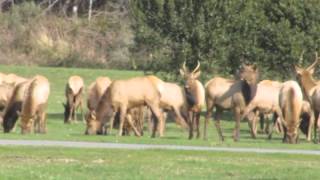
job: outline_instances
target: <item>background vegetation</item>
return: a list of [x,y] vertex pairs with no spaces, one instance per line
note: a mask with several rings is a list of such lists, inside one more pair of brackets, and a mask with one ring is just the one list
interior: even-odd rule
[[[202,65],[202,78],[206,79],[218,74],[226,75],[232,74],[242,62],[257,63],[261,69],[263,78],[269,77],[281,79],[292,77],[292,64],[299,64],[306,65],[313,60],[314,51],[319,50],[320,36],[320,6],[317,0],[302,1],[298,0],[246,0],[242,1],[230,0],[120,0],[94,0],[92,6],[92,15],[89,22],[90,1],[86,0],[15,0],[13,4],[8,1],[1,2],[2,10],[0,17],[0,63],[31,64],[50,66],[110,68],[125,69],[136,69],[155,72],[165,72],[167,77],[175,77],[183,61],[187,61],[188,66],[193,67],[199,60]],[[306,52],[305,61],[298,62],[300,54],[304,49]],[[78,8],[77,14],[72,12],[73,6]]]

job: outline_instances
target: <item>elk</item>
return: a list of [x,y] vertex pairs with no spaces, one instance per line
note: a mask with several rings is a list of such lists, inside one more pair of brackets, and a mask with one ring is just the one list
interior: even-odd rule
[[284,82],[280,90],[279,97],[279,103],[281,110],[281,116],[282,124],[284,128],[284,135],[283,142],[286,142],[291,144],[296,143],[297,143],[298,139],[298,133],[300,122],[300,117],[303,100],[303,96],[302,91],[298,83],[294,81],[288,81]]
[[[320,109],[320,84],[316,84],[318,83],[313,79],[313,75],[315,67],[319,62],[319,60],[317,52],[315,54],[315,60],[311,65],[306,68],[302,68],[298,66],[295,66],[295,70],[297,78],[298,81],[302,88],[303,93],[304,95],[310,103],[311,105],[311,109],[313,110],[315,119],[314,126],[314,138],[317,143],[320,141],[320,116],[319,117]],[[302,61],[304,52],[302,52],[300,56],[300,61]],[[317,133],[318,135],[319,137],[317,137]]]
[[106,77],[97,77],[96,80],[89,85],[87,93],[87,106],[89,110],[90,111],[91,111],[95,110],[97,106],[99,101],[103,94],[109,86],[110,86],[111,82],[110,78]]
[[[159,122],[161,128],[163,121],[163,119],[160,108],[160,102],[161,92],[158,90],[163,90],[162,83],[163,85],[163,81],[154,76],[146,76],[142,77],[137,77],[126,80],[117,80],[112,83],[101,98],[96,109],[92,113],[87,119],[87,125],[86,134],[100,134],[105,132],[104,128],[108,120],[110,123],[110,131],[112,130],[113,124],[113,118],[118,111],[119,115],[120,122],[118,135],[122,137],[124,122],[128,111],[132,108],[141,106],[146,105],[149,107],[156,118],[153,126],[152,137],[155,137],[155,133]],[[133,123],[130,118],[126,118],[132,127],[134,127]],[[160,136],[163,136],[163,132],[159,131]]]
[[30,80],[17,84],[14,88],[13,91],[7,106],[5,109],[5,110],[3,118],[3,125],[4,131],[5,133],[9,133],[15,126],[17,120],[19,116],[19,114],[17,113],[21,111],[22,103],[24,99],[25,92],[30,83]]
[[202,84],[198,79],[200,75],[201,71],[200,70],[200,63],[198,60],[198,63],[196,67],[193,71],[190,72],[186,66],[186,62],[183,63],[182,69],[180,69],[180,73],[184,79],[184,87],[186,95],[187,100],[189,105],[189,139],[193,139],[193,132],[194,126],[193,128],[194,124],[196,129],[197,134],[196,137],[199,138],[200,136],[200,131],[199,126],[200,116],[201,110],[204,105],[205,101],[205,92],[204,88]]
[[[241,117],[241,119],[243,119],[248,116],[248,114],[254,111],[265,114],[273,113],[277,116],[274,116],[275,119],[280,116],[281,112],[278,99],[279,94],[282,83],[275,81],[267,80],[263,80],[258,83],[257,86],[256,94],[255,95],[250,102],[246,107]],[[250,126],[251,134],[252,138],[256,138],[256,124],[257,116],[253,117],[255,118],[248,118],[249,120],[249,128]],[[271,138],[271,132],[268,137]]]
[[[176,123],[180,125],[184,128],[188,127],[188,116],[187,118],[188,110],[188,105],[185,91],[178,85],[174,83],[164,82],[161,87],[163,87],[164,90],[161,91],[160,108],[166,111],[173,111],[174,114],[176,118]],[[160,131],[164,131],[164,127],[159,127],[163,130]]]
[[13,92],[14,86],[6,84],[0,84],[0,109],[1,113],[0,122],[1,125],[3,121],[3,117],[5,109],[7,106],[9,102],[11,96]]
[[29,81],[31,81],[29,85],[26,90],[24,99],[22,103],[21,114],[20,112],[21,122],[21,133],[23,134],[30,133],[34,125],[34,132],[37,133],[46,133],[46,111],[48,100],[48,99],[50,92],[50,87],[48,79],[43,76],[38,75],[36,76]]
[[240,70],[239,80],[232,80],[219,77],[216,77],[210,80],[205,84],[206,102],[207,110],[205,123],[204,130],[204,139],[207,139],[207,127],[209,120],[212,116],[212,112],[214,107],[216,108],[215,117],[215,125],[219,136],[221,141],[225,141],[223,135],[220,125],[220,120],[223,110],[230,109],[233,111],[234,117],[236,122],[233,134],[234,141],[238,141],[240,133],[240,122],[241,116],[246,106],[254,96],[256,91],[258,78],[258,68],[254,65],[244,65]]
[[3,77],[3,78],[2,82],[8,84],[16,85],[22,82],[27,81],[27,79],[23,77],[21,77],[15,74],[11,73],[6,75]]
[[76,122],[76,109],[80,108],[82,118],[84,119],[83,109],[82,104],[82,92],[84,87],[84,83],[82,78],[79,76],[71,76],[68,80],[65,90],[66,102],[67,103],[63,103],[64,109],[65,107],[64,116],[64,123],[67,123]]
[[300,114],[301,122],[299,126],[301,131],[306,135],[307,141],[311,141],[312,136],[311,138],[312,127],[314,124],[314,114],[312,110],[311,106],[309,102],[305,100],[303,100],[301,111],[301,116]]

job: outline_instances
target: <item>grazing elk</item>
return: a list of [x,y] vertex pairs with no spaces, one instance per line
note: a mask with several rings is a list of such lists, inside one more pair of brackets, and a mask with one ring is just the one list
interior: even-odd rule
[[[161,96],[159,90],[163,90],[162,83],[163,85],[163,81],[154,76],[145,76],[143,77],[139,77],[133,78],[126,80],[117,80],[113,82],[101,98],[97,107],[91,114],[87,119],[87,125],[86,134],[102,134],[105,132],[105,128],[106,122],[110,120],[110,131],[112,130],[113,124],[113,118],[118,111],[120,121],[118,134],[122,137],[123,128],[125,120],[128,111],[129,109],[141,106],[146,105],[150,108],[156,119],[153,126],[152,137],[155,137],[155,134],[159,121],[162,128],[163,119],[160,108],[160,98]],[[134,127],[134,125],[130,118],[126,118],[132,127]],[[163,136],[163,132],[160,130],[160,136]]]
[[[254,111],[258,111],[260,113],[267,114],[271,113],[275,114],[274,118],[276,119],[280,116],[281,112],[278,99],[279,94],[282,83],[275,81],[267,80],[263,80],[257,84],[257,88],[255,96],[252,99],[245,109],[243,114],[242,115],[241,119],[243,119],[248,116],[248,114]],[[253,117],[255,118],[248,118],[249,120],[249,125],[251,132],[251,134],[252,138],[256,138],[256,124],[257,116]],[[269,134],[270,139],[271,138],[271,134]]]
[[235,120],[236,122],[234,131],[233,136],[234,141],[238,141],[240,133],[240,122],[241,116],[246,106],[254,96],[256,91],[258,78],[258,68],[254,65],[245,65],[240,69],[239,76],[239,80],[231,80],[219,77],[216,77],[208,81],[205,86],[207,111],[204,129],[204,139],[207,139],[207,127],[209,120],[212,116],[212,112],[214,107],[216,108],[215,117],[215,125],[219,135],[221,141],[225,141],[223,135],[220,125],[220,120],[223,110],[230,109],[233,111]]
[[94,82],[89,85],[87,93],[87,106],[89,110],[90,111],[91,111],[95,110],[97,106],[99,101],[103,94],[109,86],[110,86],[111,82],[110,78],[106,77],[98,77]]
[[190,72],[186,66],[186,64],[184,61],[183,65],[181,70],[180,68],[180,73],[183,77],[185,81],[184,86],[184,87],[186,94],[187,101],[189,105],[189,139],[193,139],[193,135],[194,125],[196,126],[197,138],[201,137],[200,136],[200,132],[199,125],[201,109],[205,102],[205,92],[204,88],[202,84],[198,79],[200,75],[201,71],[200,70],[200,64],[198,60],[198,63],[196,67],[193,71]]
[[76,122],[76,109],[80,108],[82,118],[84,119],[83,109],[82,104],[82,92],[84,87],[84,83],[82,78],[79,76],[72,76],[68,79],[68,83],[66,85],[65,91],[66,101],[68,101],[64,104],[63,102],[64,109],[65,107],[64,116],[64,123],[67,123]]
[[23,134],[30,133],[33,128],[35,133],[46,133],[46,111],[48,99],[50,91],[50,87],[48,79],[43,76],[38,75],[36,76],[29,81],[31,81],[26,90],[24,99],[22,103],[21,114],[20,112],[21,122],[21,133]]
[[[297,66],[295,66],[295,70],[297,78],[298,81],[302,88],[303,93],[304,95],[310,103],[311,105],[311,109],[313,110],[315,119],[314,126],[314,138],[317,143],[320,141],[320,115],[319,117],[320,109],[320,84],[316,84],[318,83],[313,79],[313,75],[315,67],[319,62],[319,60],[317,52],[315,54],[315,60],[311,65],[306,68],[302,68]],[[300,57],[300,61],[302,61],[303,57],[303,51]],[[317,139],[317,132],[319,137]]]
[[19,116],[18,112],[22,111],[21,110],[23,99],[24,101],[25,92],[30,83],[30,80],[17,84],[14,88],[13,91],[7,106],[5,109],[5,110],[3,118],[3,125],[4,131],[5,133],[9,133],[15,126],[17,120]]
[[0,84],[0,114],[1,112],[0,119],[0,123],[1,125],[3,121],[3,117],[5,109],[7,106],[10,100],[10,98],[13,92],[14,86],[6,84]]
[[11,73],[9,74],[8,74],[3,77],[3,81],[1,82],[8,84],[16,85],[22,82],[24,82],[28,80],[29,79],[24,78],[12,73]]
[[282,124],[284,128],[284,135],[283,142],[286,142],[291,144],[299,142],[298,141],[298,133],[300,122],[300,117],[302,106],[303,100],[303,96],[302,91],[298,83],[294,81],[287,81],[285,82],[284,82],[280,90],[279,97],[279,103],[281,110],[282,114],[280,117]]

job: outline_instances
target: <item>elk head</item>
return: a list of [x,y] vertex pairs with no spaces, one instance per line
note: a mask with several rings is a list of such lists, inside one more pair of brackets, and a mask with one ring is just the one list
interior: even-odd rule
[[107,133],[106,132],[104,128],[99,120],[97,120],[96,113],[95,111],[91,111],[86,114],[86,125],[87,125],[85,133],[87,135],[103,134]]
[[[315,68],[316,65],[318,64],[319,60],[317,52],[315,52],[315,60],[311,65],[306,68],[302,68],[298,66],[295,65],[295,67],[296,77],[299,83],[303,86],[304,90],[307,90],[308,86],[309,86],[313,85],[311,83],[313,80],[313,75]],[[299,62],[302,62],[303,58],[304,51],[303,51],[300,56]]]
[[294,144],[298,142],[298,135],[299,123],[298,123],[292,127],[288,127],[284,141],[284,142],[292,144]]
[[242,91],[243,94],[246,102],[248,104],[255,95],[256,93],[257,85],[259,77],[259,71],[256,65],[251,65],[243,64],[245,65],[241,65],[239,70],[238,77],[239,75],[238,79],[239,79],[243,82]]
[[189,105],[193,106],[196,103],[197,99],[196,101],[197,94],[196,96],[197,91],[197,87],[198,85],[197,81],[199,77],[201,72],[200,69],[200,62],[198,61],[197,65],[194,70],[190,72],[188,68],[186,66],[186,62],[183,63],[182,69],[180,69],[180,73],[184,79],[185,80],[184,87]]

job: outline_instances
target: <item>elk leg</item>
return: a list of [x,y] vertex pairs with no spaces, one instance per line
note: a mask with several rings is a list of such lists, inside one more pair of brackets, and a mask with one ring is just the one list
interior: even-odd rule
[[220,140],[223,141],[224,141],[224,138],[220,124],[221,115],[222,113],[222,109],[221,109],[217,107],[216,108],[215,118],[214,116],[215,120],[215,125],[219,135]]
[[256,119],[256,113],[253,114],[255,115],[249,116],[247,117],[248,121],[248,125],[250,130],[251,136],[254,140],[256,138],[255,133],[255,125],[256,121],[255,123]]
[[189,128],[190,126],[189,131],[189,139],[192,139],[193,137],[193,128],[194,122],[194,118],[193,114],[194,116],[193,112],[189,111]]
[[311,130],[312,132],[312,127],[314,124],[315,119],[314,114],[313,112],[308,113],[310,114],[310,116],[308,128],[307,141],[309,141],[310,143],[312,136],[311,138],[312,135]]
[[214,104],[212,100],[208,100],[206,101],[207,107],[206,117],[205,119],[204,128],[203,139],[205,140],[209,139],[207,137],[207,128],[209,121],[212,117],[213,105]]
[[178,124],[183,128],[184,128],[188,127],[187,123],[185,122],[187,122],[184,118],[183,116],[182,118],[182,116],[179,109],[175,107],[174,106],[173,110],[176,116],[176,123]]
[[139,137],[141,136],[140,132],[138,131],[132,120],[132,116],[129,114],[128,113],[126,119],[127,117],[127,121],[134,131],[135,135]]
[[[116,117],[117,112],[115,110],[112,114],[111,118],[110,119],[109,129],[109,133],[110,135],[113,129],[114,121]],[[105,122],[104,124],[106,124]]]
[[201,138],[200,137],[200,125],[199,127],[200,123],[200,114],[201,116],[200,112],[197,112],[196,115],[196,121],[197,135],[197,139]]
[[127,107],[124,106],[120,108],[120,120],[119,131],[118,135],[121,136],[122,136],[123,128],[126,116],[127,111]]
[[163,111],[162,110],[163,119],[161,122],[160,120],[158,124],[159,126],[159,132],[160,134],[164,134],[165,129],[166,125],[166,121],[168,116],[168,113]]
[[319,143],[320,141],[320,115],[318,115],[318,117],[316,121],[317,125],[316,123],[317,134],[318,132],[318,138],[317,136],[318,140],[317,138],[316,143]]
[[[153,118],[154,120],[153,126],[152,133],[151,137],[154,138],[155,136],[156,131],[158,126],[158,122],[164,121],[163,120],[163,116],[159,107],[155,105],[150,103],[149,106],[151,110],[153,115],[156,118]],[[164,133],[160,131],[160,133],[159,131],[160,137],[164,135],[161,133]]]
[[39,133],[44,133],[42,134],[46,133],[47,129],[46,131],[46,113],[45,112],[41,112],[41,113],[38,118],[39,118],[39,124],[40,128]]
[[233,138],[235,142],[239,141],[240,131],[240,119],[241,111],[240,109],[236,107],[234,110],[235,117],[236,123],[235,122],[235,127],[233,135]]

